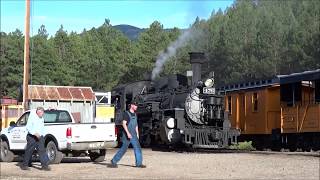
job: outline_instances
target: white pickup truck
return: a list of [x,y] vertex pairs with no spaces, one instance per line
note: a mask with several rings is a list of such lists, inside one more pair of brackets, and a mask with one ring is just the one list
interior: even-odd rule
[[[45,110],[44,118],[46,131],[45,140],[45,145],[48,156],[51,163],[60,163],[64,156],[67,155],[78,156],[84,153],[89,155],[89,156],[92,161],[99,162],[104,160],[106,152],[106,148],[111,148],[117,146],[115,127],[115,123],[75,123],[75,122],[71,114],[65,110]],[[26,111],[17,121],[16,123],[11,122],[9,127],[2,130],[0,135],[1,139],[1,148],[0,161],[10,162],[14,160],[14,155],[23,155],[26,144],[26,137],[27,133],[26,126],[30,111]]]

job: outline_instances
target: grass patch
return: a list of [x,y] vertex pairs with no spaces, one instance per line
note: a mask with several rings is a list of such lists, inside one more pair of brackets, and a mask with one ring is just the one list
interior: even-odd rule
[[229,146],[230,149],[239,150],[250,150],[248,151],[256,150],[252,145],[252,141],[246,142],[248,141],[243,141],[245,142],[240,142],[237,144],[236,144]]

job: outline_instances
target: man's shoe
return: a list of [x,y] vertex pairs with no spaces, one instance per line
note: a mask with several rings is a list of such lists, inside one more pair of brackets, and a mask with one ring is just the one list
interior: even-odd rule
[[141,165],[139,166],[135,166],[138,168],[146,168],[146,165]]
[[21,170],[30,170],[30,168],[28,166],[22,165],[20,166]]
[[49,166],[42,166],[41,170],[48,171],[52,170],[51,169]]
[[118,168],[118,165],[113,163],[111,160],[109,165],[108,163],[107,166],[107,167],[112,168]]

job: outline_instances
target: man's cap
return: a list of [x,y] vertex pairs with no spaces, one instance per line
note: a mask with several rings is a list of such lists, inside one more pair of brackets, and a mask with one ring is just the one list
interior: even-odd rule
[[138,105],[138,101],[135,99],[131,101],[130,104],[133,105]]

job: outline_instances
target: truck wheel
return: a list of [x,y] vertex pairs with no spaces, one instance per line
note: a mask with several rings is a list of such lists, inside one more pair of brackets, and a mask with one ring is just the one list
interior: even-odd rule
[[46,150],[49,160],[50,164],[59,164],[63,158],[63,153],[59,151],[58,150],[58,149],[56,145],[53,141],[51,141],[47,144],[46,149]]
[[4,141],[1,141],[0,148],[1,152],[0,153],[0,161],[3,162],[12,162],[14,158],[14,153],[11,151],[10,151],[9,147],[8,142]]
[[92,161],[96,162],[100,162],[104,161],[106,153],[106,151],[107,150],[103,149],[99,151],[101,152],[100,153],[96,152],[91,152],[90,151],[89,156],[91,160]]

